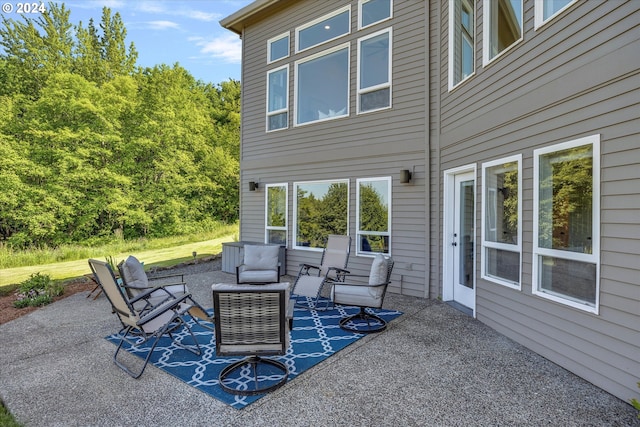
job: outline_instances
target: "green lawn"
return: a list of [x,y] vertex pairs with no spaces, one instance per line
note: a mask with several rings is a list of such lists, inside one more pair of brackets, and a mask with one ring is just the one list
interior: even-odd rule
[[[233,241],[234,236],[230,235],[211,240],[186,244],[167,248],[146,250],[132,254],[147,266],[164,266],[173,265],[193,259],[192,253],[197,251],[197,259],[221,253],[223,242]],[[38,272],[49,275],[53,279],[67,279],[81,276],[91,272],[86,259],[80,260],[32,266],[11,268],[0,270],[0,287],[22,282],[32,274]],[[120,254],[107,254],[100,259],[104,260],[106,256],[112,256],[117,263],[126,258],[130,253],[122,253]]]

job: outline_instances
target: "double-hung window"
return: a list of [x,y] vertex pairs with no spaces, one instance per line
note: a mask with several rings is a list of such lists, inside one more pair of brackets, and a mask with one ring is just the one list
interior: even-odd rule
[[599,282],[600,256],[599,252],[600,172],[600,135],[594,135],[545,148],[534,150],[534,179],[533,292],[538,296],[597,314],[599,301]]
[[349,72],[350,44],[346,43],[296,62],[295,103],[295,124],[297,125],[349,116]]
[[281,184],[266,184],[265,217],[265,243],[287,245],[287,223],[288,201],[287,183]]
[[391,107],[391,56],[392,32],[390,28],[359,39],[358,42],[358,88],[357,109],[358,113],[374,111]]
[[299,52],[327,42],[333,40],[350,33],[351,21],[350,6],[346,6],[332,13],[306,24],[296,29],[296,51]]
[[286,65],[279,68],[269,71],[267,75],[267,124],[266,122],[267,131],[271,131],[280,129],[284,129],[288,127],[288,101],[289,95],[288,84],[289,80],[288,75],[289,66]]
[[391,0],[359,0],[359,28],[361,29],[389,19],[392,17],[393,1]]
[[481,272],[484,279],[508,286],[519,290],[521,285],[521,186],[521,156],[519,155],[483,164],[483,181],[484,185],[483,198],[482,242],[483,258]]
[[475,72],[475,0],[449,0],[449,88],[450,90]]
[[574,3],[578,0],[535,0],[535,27],[536,29],[547,23],[566,9],[573,3]]
[[325,247],[329,234],[348,235],[349,193],[349,180],[343,180],[300,182],[294,183],[294,233],[293,240],[295,249],[316,249],[320,250]]
[[483,64],[485,65],[499,55],[522,39],[523,33],[523,0],[484,0],[483,7]]
[[357,255],[372,255],[378,253],[389,254],[390,248],[391,226],[391,177],[382,177],[380,178],[369,178],[357,179],[357,197],[356,222],[357,226],[356,237]]

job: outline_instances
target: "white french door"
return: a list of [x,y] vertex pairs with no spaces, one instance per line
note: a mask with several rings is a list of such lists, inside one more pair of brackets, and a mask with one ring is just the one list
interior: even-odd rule
[[471,169],[456,170],[445,173],[445,194],[443,244],[443,300],[448,301],[454,301],[475,311],[475,213],[476,209],[475,192],[475,168]]

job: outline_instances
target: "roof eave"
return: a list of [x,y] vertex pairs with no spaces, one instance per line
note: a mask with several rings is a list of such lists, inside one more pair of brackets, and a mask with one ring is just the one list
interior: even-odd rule
[[257,0],[218,22],[221,26],[242,36],[245,21],[262,10],[283,0]]

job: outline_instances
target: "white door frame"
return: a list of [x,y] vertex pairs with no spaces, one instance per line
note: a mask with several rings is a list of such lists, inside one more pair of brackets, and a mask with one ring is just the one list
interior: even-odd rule
[[[471,164],[444,171],[443,186],[443,212],[442,251],[443,257],[442,268],[443,274],[442,293],[443,301],[454,301],[454,289],[453,266],[454,252],[455,248],[452,244],[454,231],[455,187],[455,175],[473,172],[474,190],[474,195],[477,194],[476,188],[477,182],[477,168],[476,164]],[[473,317],[476,317],[476,278],[477,274],[474,274],[473,285],[473,300],[470,308],[473,312]],[[473,266],[475,273],[476,267],[476,256],[475,243],[476,239],[474,239],[473,252],[474,261]],[[474,208],[474,224],[477,224],[476,219],[476,208]],[[474,226],[474,234],[477,239],[477,233]],[[477,199],[474,204],[477,206]]]

